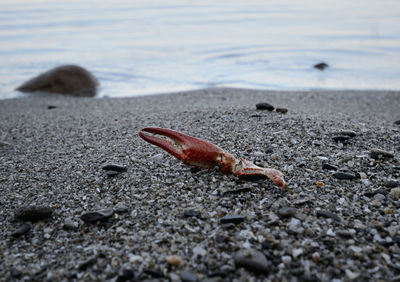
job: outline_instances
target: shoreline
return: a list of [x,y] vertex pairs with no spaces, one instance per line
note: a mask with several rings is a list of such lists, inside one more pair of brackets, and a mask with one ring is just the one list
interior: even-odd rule
[[[400,118],[400,91],[271,91],[225,88],[212,88],[201,90],[127,98],[75,98],[49,95],[14,99],[0,100],[1,210],[0,252],[4,254],[0,264],[1,279],[66,280],[112,280],[136,277],[140,280],[158,278],[178,281],[185,275],[202,280],[290,279],[295,278],[327,281],[334,279],[389,280],[400,276],[400,199],[398,190],[400,186],[400,126],[393,123]],[[270,181],[247,182],[215,171],[194,171],[162,150],[138,138],[139,129],[149,126],[170,128],[214,143],[237,157],[243,157],[262,167],[274,167],[284,173],[288,188],[282,191]],[[51,207],[52,217],[28,224],[30,229],[21,235],[11,235],[25,222],[15,218],[18,210],[30,205]],[[96,223],[85,223],[81,218],[82,214],[103,209],[113,210],[112,218]],[[287,114],[256,110],[255,105],[263,101],[289,110]],[[123,165],[128,170],[110,177],[101,167],[112,162]],[[351,131],[356,135],[339,142],[333,138],[344,131]],[[221,223],[221,219],[230,215],[241,215],[241,222]],[[336,179],[336,171],[357,176],[350,180]],[[391,155],[374,158],[372,153],[377,147]],[[253,255],[246,258],[242,252],[250,249]],[[174,263],[169,256],[178,256]]]

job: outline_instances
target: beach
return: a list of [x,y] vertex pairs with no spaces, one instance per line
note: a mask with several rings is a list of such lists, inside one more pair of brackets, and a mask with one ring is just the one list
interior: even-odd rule
[[[232,88],[211,88],[202,90],[129,98],[74,98],[57,95],[30,95],[25,98],[0,100],[0,150],[1,154],[0,187],[1,194],[0,280],[77,281],[143,281],[271,281],[349,281],[400,281],[400,129],[400,91],[267,91]],[[249,160],[260,166],[279,169],[283,174],[288,187],[282,189],[269,180],[245,181],[215,170],[197,170],[185,165],[163,150],[144,141],[138,134],[143,127],[169,128],[213,143],[235,156]],[[287,113],[256,109],[257,103],[268,103],[277,108],[287,109]],[[97,220],[83,220],[82,215],[103,210]],[[122,171],[104,170],[106,164],[119,164]],[[43,210],[43,218],[35,218]]]

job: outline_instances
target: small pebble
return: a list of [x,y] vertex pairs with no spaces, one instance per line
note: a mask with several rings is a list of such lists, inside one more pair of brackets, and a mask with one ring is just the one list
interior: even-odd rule
[[106,174],[107,174],[108,177],[114,177],[120,173],[117,171],[111,170],[107,170]]
[[87,212],[81,215],[81,219],[86,222],[93,223],[97,222],[98,221],[102,221],[107,219],[111,217],[114,213],[115,212],[111,209],[102,209],[104,210],[93,211]]
[[352,137],[352,138],[356,136],[357,134],[356,132],[349,130],[345,130],[343,131],[339,131],[334,134],[338,135],[342,135]]
[[341,221],[341,219],[337,214],[324,210],[319,210],[316,212],[316,216],[318,217],[331,218],[339,222]]
[[296,215],[297,209],[292,207],[283,207],[278,210],[278,214],[280,218],[287,218],[294,217]]
[[333,177],[340,180],[352,180],[357,178],[357,176],[353,174],[342,172],[337,172],[333,174],[332,173],[332,177]]
[[11,235],[14,237],[18,237],[25,234],[29,232],[31,228],[31,225],[27,223],[25,223],[23,224],[16,229]]
[[179,276],[182,281],[183,282],[196,282],[198,281],[198,277],[194,274],[192,272],[186,271],[182,271],[184,272],[181,272]]
[[315,64],[313,67],[321,71],[322,71],[329,67],[329,66],[328,64],[324,62],[320,62],[320,63]]
[[352,137],[344,135],[339,135],[337,136],[333,136],[332,139],[337,142],[343,142],[347,141]]
[[265,103],[260,103],[256,104],[256,109],[259,110],[265,110],[272,111],[274,110],[274,106],[270,105],[272,104],[267,103],[263,102]]
[[266,273],[269,271],[268,262],[264,254],[256,250],[252,249],[244,249],[237,251],[234,256],[234,260],[236,268],[244,267],[247,270],[257,273]]
[[338,170],[338,167],[335,166],[328,163],[324,163],[322,166],[322,168],[327,170],[336,171]]
[[50,207],[46,206],[38,206],[33,205],[29,206],[23,207],[16,211],[15,216],[18,220],[34,222],[41,220],[46,219],[51,217],[53,211]]
[[180,256],[174,255],[169,255],[171,256],[167,256],[166,259],[167,263],[169,263],[171,265],[175,266],[179,266],[180,263],[181,265],[182,260]]
[[105,165],[101,168],[104,170],[108,171],[125,172],[127,169],[127,167],[125,166],[113,163],[110,163]]
[[390,193],[390,197],[395,200],[399,200],[400,198],[400,188],[395,188],[391,189]]
[[240,215],[232,214],[234,215],[227,215],[221,218],[220,221],[221,224],[227,224],[229,223],[238,224],[244,221],[245,219],[245,217]]
[[186,210],[184,212],[184,216],[187,217],[199,217],[200,215],[200,211],[191,209]]
[[66,218],[64,222],[63,229],[68,230],[74,230],[78,228],[79,224],[71,219],[72,218]]
[[393,158],[394,156],[394,154],[390,152],[384,150],[378,149],[372,149],[370,152],[370,157],[374,159],[389,158]]
[[54,109],[58,107],[54,105],[53,105],[49,105],[48,104],[47,109]]
[[286,114],[288,111],[288,109],[284,108],[276,108],[276,112],[283,113],[281,114]]
[[135,279],[135,273],[133,269],[125,268],[123,268],[119,274],[116,280],[114,281],[117,282],[134,281]]
[[398,120],[393,123],[396,125],[400,125],[400,120]]
[[399,186],[399,183],[397,181],[391,180],[389,180],[385,182],[384,185],[385,187],[390,188],[397,188],[395,187]]

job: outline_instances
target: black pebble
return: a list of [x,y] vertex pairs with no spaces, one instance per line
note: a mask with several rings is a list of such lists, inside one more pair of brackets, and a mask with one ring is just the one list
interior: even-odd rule
[[357,178],[357,176],[353,174],[342,172],[337,172],[332,175],[332,177],[333,177],[340,180],[352,180]]
[[244,221],[245,219],[245,217],[240,215],[236,215],[234,214],[232,215],[227,215],[221,218],[220,221],[221,224],[230,224],[228,223],[238,224]]
[[295,216],[297,211],[296,208],[290,207],[283,207],[278,210],[278,214],[280,218],[288,218],[293,217]]
[[270,105],[272,104],[267,103],[263,102],[265,103],[260,103],[256,104],[256,109],[259,110],[265,110],[272,111],[274,110],[274,106]]
[[344,142],[350,139],[352,137],[344,135],[339,135],[337,136],[333,136],[332,139],[337,142]]
[[194,274],[190,272],[186,271],[184,271],[180,273],[180,278],[182,281],[183,282],[196,282],[198,281],[198,277]]
[[78,269],[82,271],[86,270],[87,269],[95,264],[96,264],[98,257],[96,256],[94,256],[90,258],[80,264],[79,263]]
[[395,188],[400,185],[399,184],[398,182],[393,180],[388,180],[390,181],[386,181],[384,184],[385,187],[390,188]]
[[320,62],[320,63],[314,65],[313,67],[317,69],[322,71],[326,69],[326,68],[330,66],[328,64],[324,62]]
[[184,216],[187,217],[199,217],[200,215],[200,211],[196,210],[189,209],[184,211]]
[[164,275],[161,271],[154,269],[145,269],[144,272],[145,273],[153,277],[157,278],[161,278],[165,277]]
[[103,170],[110,171],[125,172],[127,169],[127,167],[125,166],[113,163],[109,163],[111,164],[107,164],[102,167]]
[[58,108],[56,106],[52,105],[48,105],[47,109],[48,108],[49,109],[53,109]]
[[10,272],[11,276],[12,277],[17,279],[21,278],[23,274],[20,270],[13,268],[12,268]]
[[114,213],[114,211],[110,209],[106,209],[102,210],[87,212],[81,215],[81,219],[86,222],[93,223],[97,222],[98,221],[103,221],[111,217]]
[[14,237],[18,237],[25,234],[29,232],[31,228],[31,225],[27,223],[24,223],[24,224],[18,227],[11,235]]
[[370,153],[370,157],[374,159],[387,158],[392,158],[395,156],[390,152],[379,149],[372,149]]
[[288,111],[288,109],[284,108],[276,108],[276,112],[283,113],[281,114],[286,114]]
[[246,187],[244,188],[242,188],[234,190],[229,190],[224,192],[223,195],[235,194],[239,194],[253,191],[250,189],[252,188]]
[[260,118],[267,117],[267,115],[261,114],[254,114],[249,116],[252,118]]
[[398,120],[394,122],[394,124],[399,125],[400,125],[400,120]]
[[53,211],[50,207],[46,206],[36,206],[33,205],[29,206],[23,207],[16,211],[15,216],[18,219],[23,221],[27,221],[34,222],[45,219],[51,217]]
[[135,274],[134,270],[125,268],[124,267],[115,281],[118,282],[122,282],[135,280]]
[[319,210],[316,212],[316,216],[318,217],[331,218],[339,222],[341,221],[341,218],[337,215],[331,212],[324,210]]
[[234,256],[234,260],[236,268],[242,267],[250,271],[257,273],[267,273],[269,270],[269,265],[267,260],[263,253],[260,252],[256,250],[250,249],[244,249],[236,252]]
[[324,163],[322,166],[323,169],[336,171],[337,170],[339,169],[335,166],[328,163]]

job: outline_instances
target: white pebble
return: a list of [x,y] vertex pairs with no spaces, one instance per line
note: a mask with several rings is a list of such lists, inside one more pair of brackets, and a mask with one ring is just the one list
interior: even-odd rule
[[299,249],[294,249],[292,250],[292,254],[293,258],[297,258],[299,255],[303,254],[303,249],[301,248],[297,248]]
[[400,199],[400,188],[395,188],[391,189],[390,193],[390,197],[395,200],[396,200]]
[[287,265],[291,263],[292,259],[290,256],[282,256],[282,262]]

